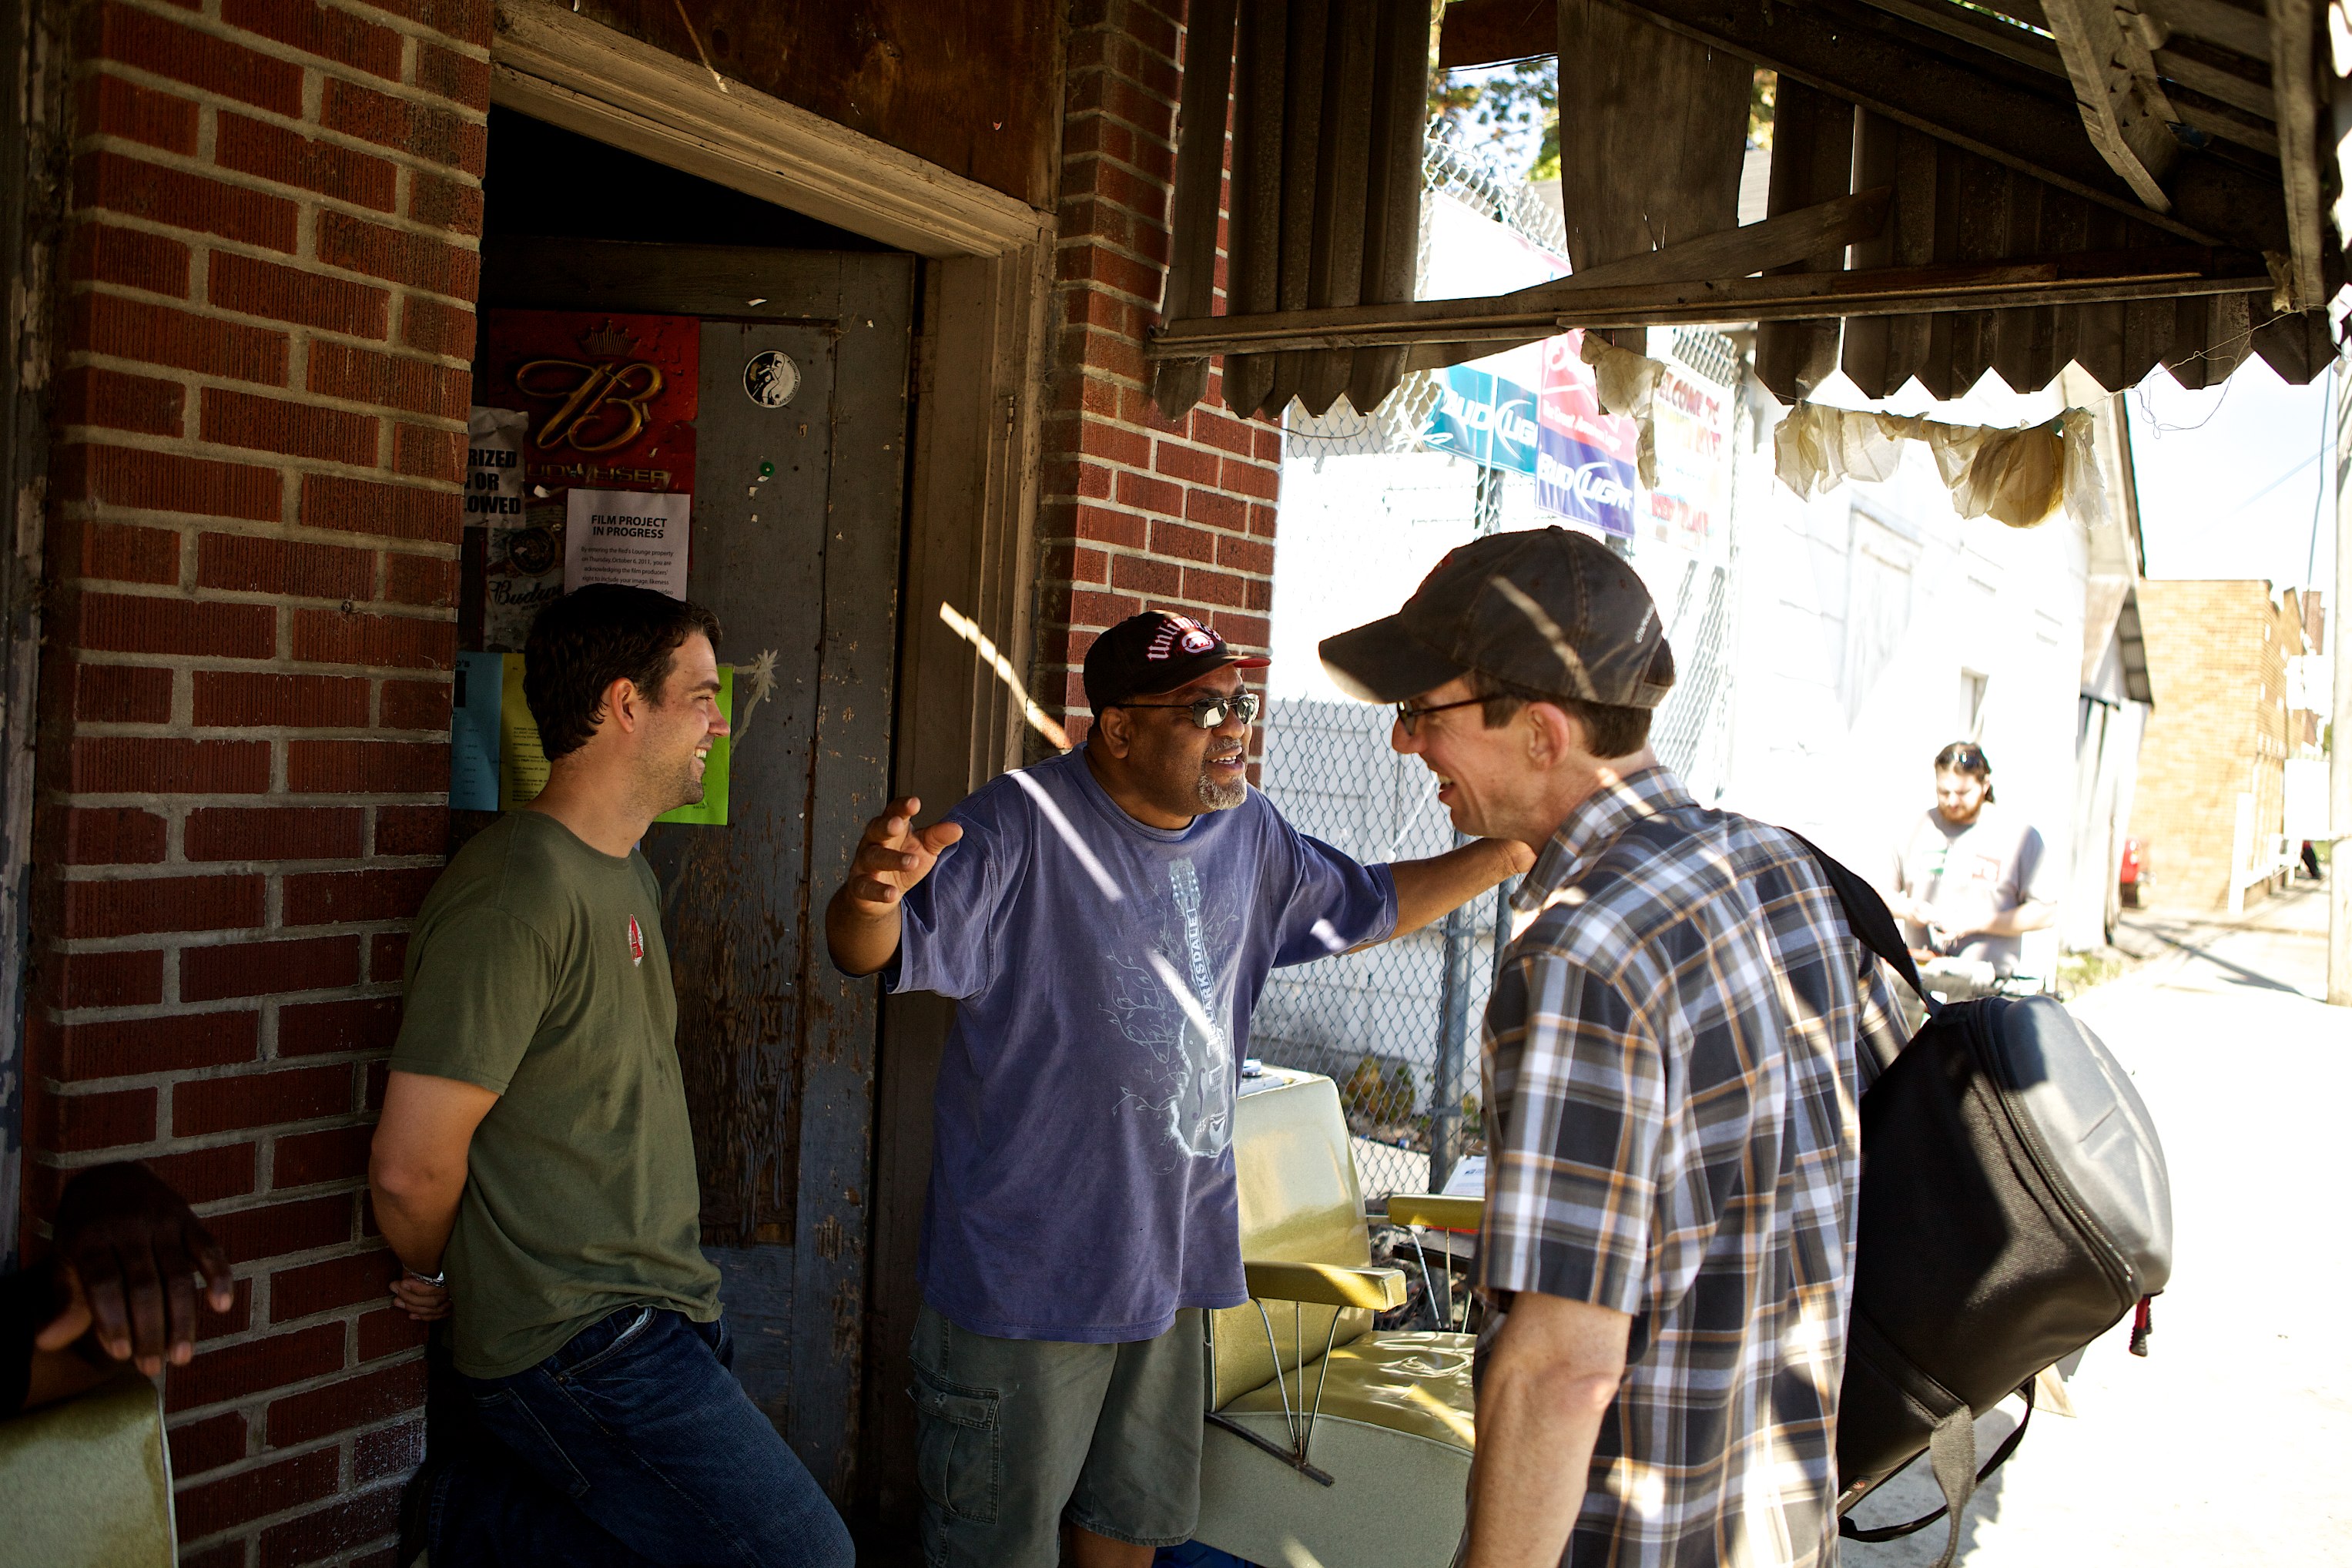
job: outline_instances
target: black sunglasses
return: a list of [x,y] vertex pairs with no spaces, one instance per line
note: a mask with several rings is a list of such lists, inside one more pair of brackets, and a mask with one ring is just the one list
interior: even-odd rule
[[1407,737],[1415,737],[1419,720],[1424,715],[1482,703],[1488,700],[1484,697],[1475,697],[1452,702],[1416,708],[1404,700],[1395,704],[1396,722]]
[[1262,700],[1254,693],[1244,692],[1235,696],[1204,698],[1187,704],[1144,704],[1127,702],[1111,705],[1129,709],[1144,709],[1190,712],[1194,725],[1202,730],[1214,730],[1226,722],[1230,712],[1237,713],[1244,724],[1255,722],[1263,709]]

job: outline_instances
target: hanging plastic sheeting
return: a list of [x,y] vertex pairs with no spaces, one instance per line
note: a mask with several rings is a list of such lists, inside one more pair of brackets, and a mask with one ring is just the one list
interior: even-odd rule
[[2070,502],[2078,517],[2094,518],[2104,506],[2104,489],[2093,453],[2092,417],[2086,409],[2071,409],[2047,423],[2017,430],[1949,425],[1917,417],[1848,410],[1800,402],[1774,433],[1776,472],[1796,493],[1810,500],[1847,480],[1884,481],[1896,471],[1903,440],[1926,442],[1960,516],[1990,516],[2011,527],[2036,527]]
[[[1208,318],[1213,293],[1230,83],[1232,136],[1227,245],[1227,313],[1250,314],[1410,300],[1418,246],[1429,40],[1428,0],[1193,0],[1188,21],[1169,273],[1160,315],[1166,321]],[[1223,374],[1223,400],[1237,416],[1279,415],[1295,396],[1319,417],[1344,394],[1359,413],[1373,412],[1400,381],[1406,351],[1394,345],[1227,356]],[[1209,363],[1206,359],[1156,361],[1151,393],[1162,414],[1177,420],[1206,395]]]
[[1664,363],[1614,345],[1600,333],[1587,331],[1580,345],[1580,359],[1594,370],[1597,397],[1604,413],[1635,419],[1637,430],[1636,471],[1643,486],[1655,489],[1658,472],[1653,411],[1655,391],[1667,368]]

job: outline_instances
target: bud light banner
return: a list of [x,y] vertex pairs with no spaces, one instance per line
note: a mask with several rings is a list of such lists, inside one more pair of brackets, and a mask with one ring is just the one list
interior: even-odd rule
[[1444,369],[1438,380],[1440,398],[1423,432],[1423,442],[1428,448],[1466,458],[1481,466],[1534,475],[1537,470],[1537,397],[1528,387],[1485,371],[1459,365]]
[[1538,450],[1535,466],[1537,504],[1540,510],[1598,527],[1612,536],[1633,537],[1637,430],[1633,420],[1601,413],[1593,371],[1581,361],[1582,331],[1577,331],[1546,340],[1541,345],[1543,377],[1538,414]]
[[1491,453],[1493,378],[1489,374],[1457,365],[1444,369],[1437,376],[1438,404],[1430,415],[1422,435],[1424,446],[1485,466]]

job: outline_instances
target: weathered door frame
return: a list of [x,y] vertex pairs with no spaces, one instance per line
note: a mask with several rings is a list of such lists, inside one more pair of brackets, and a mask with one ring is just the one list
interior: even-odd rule
[[1021,668],[1033,647],[1034,537],[1053,233],[1053,216],[737,82],[730,82],[579,16],[553,0],[497,0],[491,101],[925,258],[910,491],[898,754],[900,787],[951,801],[1019,757],[1021,714],[935,612],[942,600],[975,617]]
[[[922,256],[894,751],[895,788],[939,810],[1021,759],[1024,724],[1016,704],[937,615],[943,602],[973,617],[1018,668],[1029,668],[1034,647],[1034,543],[1055,217],[1019,201],[584,19],[554,0],[496,0],[492,102]],[[935,997],[906,997],[884,1007],[877,1070],[865,1388],[856,1501],[868,1518],[904,1519],[913,1500],[912,1434],[904,1360],[916,1313],[914,1260],[930,1149],[930,1094],[950,1013]]]
[[0,379],[0,497],[5,497],[0,551],[0,1268],[15,1267],[17,1257],[26,1090],[24,1043],[27,1036],[29,894],[47,450],[46,396],[54,301],[52,260],[58,237],[62,162],[56,153],[67,122],[59,13],[33,0],[0,0],[0,50],[5,48],[16,110],[0,132],[0,257],[10,300]]

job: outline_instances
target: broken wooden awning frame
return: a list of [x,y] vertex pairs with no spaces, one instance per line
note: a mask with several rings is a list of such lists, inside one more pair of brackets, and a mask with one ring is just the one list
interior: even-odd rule
[[[1562,200],[1572,276],[1509,295],[1412,301],[1423,89],[1402,63],[1424,0],[1193,0],[1164,325],[1148,346],[1160,405],[1173,417],[1205,394],[1211,355],[1224,355],[1223,394],[1235,412],[1278,414],[1294,395],[1317,414],[1343,394],[1367,413],[1406,370],[1452,363],[1561,331],[1756,321],[1758,376],[1787,402],[1842,368],[1867,395],[1888,396],[1915,375],[1937,398],[1961,395],[1990,369],[2019,392],[2041,389],[2071,360],[2111,390],[2134,384],[2159,362],[2192,388],[2219,382],[2252,352],[2301,384],[2335,354],[2326,307],[2346,279],[2331,109],[2339,83],[2315,0],[1462,0],[1444,7],[1441,59],[1449,68],[1559,54]],[[1751,80],[1757,68],[1779,73],[1767,217],[1738,224]],[[1221,205],[1229,205],[1227,315],[1210,314]],[[1218,197],[1231,103],[1231,202]]]

